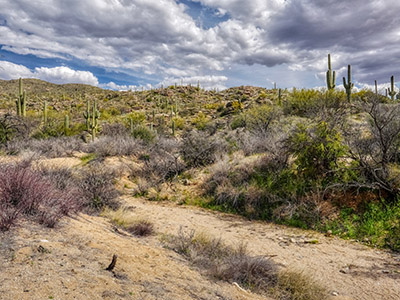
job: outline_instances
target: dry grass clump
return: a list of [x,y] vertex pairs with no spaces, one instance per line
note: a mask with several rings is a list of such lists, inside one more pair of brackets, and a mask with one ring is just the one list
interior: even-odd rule
[[154,234],[154,226],[152,222],[148,220],[137,217],[129,208],[124,207],[117,210],[106,209],[102,214],[110,219],[112,223],[124,229],[132,234],[136,236],[142,237],[147,236]]
[[273,289],[271,294],[273,295],[274,299],[281,300],[323,300],[328,298],[328,293],[327,289],[322,286],[314,279],[303,272],[292,270],[284,270],[279,272],[277,285]]
[[227,281],[231,283],[235,282],[240,285],[259,293],[274,297],[274,299],[283,300],[319,300],[326,299],[328,294],[326,290],[315,282],[311,277],[306,276],[302,273],[291,271],[280,271],[277,266],[271,259],[260,256],[250,256],[245,246],[241,245],[235,248],[229,246],[223,243],[221,239],[211,238],[204,234],[197,234],[193,231],[185,232],[181,229],[177,235],[169,235],[163,237],[163,243],[169,248],[182,255],[194,265],[198,267],[208,275],[216,279]]
[[210,276],[217,279],[231,282],[235,282],[247,288],[250,288],[256,291],[261,291],[266,292],[271,288],[276,285],[278,278],[278,274],[277,267],[273,261],[264,257],[253,257],[248,254],[245,245],[240,245],[235,248],[230,247],[224,244],[221,239],[211,238],[203,234],[197,234],[193,231],[186,233],[180,230],[177,236],[168,236],[163,239],[166,246],[183,255],[191,262],[198,267],[204,270]]
[[142,219],[144,220],[137,220],[135,223],[130,226],[126,228],[126,230],[136,236],[142,237],[152,235],[154,232],[154,224],[147,220]]

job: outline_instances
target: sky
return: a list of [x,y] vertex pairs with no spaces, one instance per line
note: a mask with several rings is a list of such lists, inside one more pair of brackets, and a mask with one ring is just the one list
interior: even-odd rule
[[165,86],[176,84],[200,84],[203,88],[220,90],[234,86],[249,85],[272,88],[275,82],[280,88],[311,88],[324,86],[328,52],[332,58],[332,69],[336,71],[338,88],[342,83],[342,77],[347,75],[347,64],[352,65],[352,79],[358,88],[370,88],[377,79],[381,90],[389,84],[391,75],[400,83],[400,0],[176,0],[0,0],[0,79],[36,78],[55,83],[83,83],[116,90],[138,89]]

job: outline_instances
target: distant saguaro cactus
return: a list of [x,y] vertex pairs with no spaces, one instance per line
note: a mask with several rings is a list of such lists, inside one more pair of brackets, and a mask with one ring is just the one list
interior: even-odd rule
[[328,90],[332,90],[334,89],[336,85],[335,84],[335,71],[332,71],[331,64],[331,58],[329,53],[328,56],[328,72],[327,70],[326,76],[327,86]]
[[394,76],[391,76],[391,88],[388,88],[388,95],[392,98],[390,99],[394,100],[397,93],[396,91],[395,93],[394,86]]
[[26,115],[26,93],[23,89],[23,85],[22,78],[19,78],[19,92],[18,97],[16,101],[17,113],[18,116],[22,116],[25,117]]
[[351,82],[351,65],[348,65],[348,83],[346,83],[346,79],[347,78],[343,77],[343,85],[346,90],[347,98],[347,99],[350,103],[351,97],[351,93],[353,86],[354,88],[354,83]]

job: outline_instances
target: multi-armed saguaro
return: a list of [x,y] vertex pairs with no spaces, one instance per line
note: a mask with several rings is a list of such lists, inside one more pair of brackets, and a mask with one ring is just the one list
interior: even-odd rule
[[17,111],[17,115],[25,117],[26,115],[26,93],[23,89],[23,87],[22,78],[19,78],[19,93],[18,97],[16,101]]
[[394,98],[397,93],[394,89],[394,76],[391,76],[391,88],[388,88],[388,94],[391,98],[392,100],[396,99]]
[[347,98],[349,102],[351,98],[351,93],[353,86],[354,88],[354,83],[351,82],[351,65],[348,65],[348,83],[346,83],[346,79],[347,78],[343,77],[343,85],[346,90]]
[[331,58],[329,53],[328,56],[328,70],[326,74],[326,76],[327,86],[328,90],[333,90],[335,87],[335,71],[332,71],[331,64]]
[[91,131],[92,139],[93,142],[95,139],[98,128],[98,120],[100,117],[100,113],[97,109],[97,104],[96,100],[94,100],[93,107],[92,111],[90,111],[90,103],[88,99],[87,104],[87,108],[86,112],[83,113],[83,115],[86,120],[87,131]]

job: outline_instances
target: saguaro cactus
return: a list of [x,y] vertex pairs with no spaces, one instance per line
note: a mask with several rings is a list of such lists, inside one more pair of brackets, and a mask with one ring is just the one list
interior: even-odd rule
[[397,92],[395,92],[394,87],[394,76],[391,76],[391,88],[388,88],[388,94],[391,98],[393,101],[395,98],[395,94],[396,96]]
[[22,78],[19,78],[19,92],[18,97],[16,101],[17,113],[18,116],[22,116],[25,117],[26,115],[26,93],[23,89],[23,87]]
[[378,95],[378,87],[377,80],[375,80],[375,93],[377,97]]
[[97,109],[97,104],[96,100],[94,100],[92,113],[91,116],[91,121],[90,126],[92,137],[92,141],[94,141],[98,130],[98,120],[100,117],[100,113]]
[[86,130],[89,131],[90,129],[90,103],[88,99],[87,102],[87,106],[86,110],[83,114],[84,117],[86,121]]
[[94,101],[92,111],[90,111],[90,103],[88,99],[87,104],[87,109],[84,113],[83,115],[86,120],[87,131],[91,132],[92,140],[93,141],[95,140],[97,131],[98,131],[98,120],[100,117],[100,113],[97,109],[97,103],[95,99]]
[[343,77],[343,86],[345,87],[347,96],[347,100],[350,101],[351,99],[351,93],[353,86],[354,88],[354,83],[351,82],[351,65],[348,65],[348,83],[346,83],[346,79],[347,78]]
[[328,56],[328,70],[326,74],[327,87],[329,91],[334,89],[336,85],[335,84],[335,71],[332,71],[331,64],[331,58],[329,53]]

